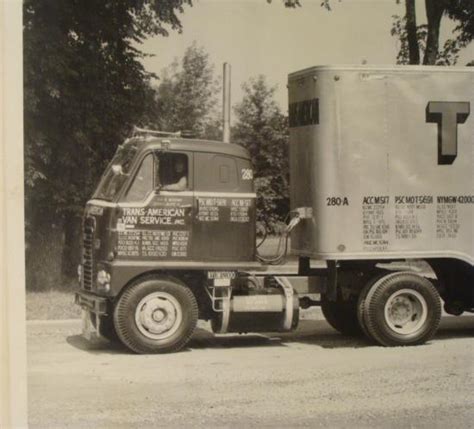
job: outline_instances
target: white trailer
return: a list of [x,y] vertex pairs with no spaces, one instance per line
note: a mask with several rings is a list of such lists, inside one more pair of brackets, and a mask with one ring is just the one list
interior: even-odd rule
[[[76,295],[76,301],[85,311],[85,324],[109,339],[118,340],[136,353],[162,353],[180,350],[190,340],[198,319],[210,320],[214,332],[286,332],[297,328],[300,309],[319,304],[329,323],[344,334],[364,333],[383,346],[421,344],[434,336],[441,317],[441,297],[448,313],[457,314],[474,309],[473,191],[474,119],[469,110],[474,99],[474,70],[437,68],[316,67],[289,75],[291,219],[282,237],[280,253],[273,258],[258,255],[255,240],[256,198],[249,152],[235,145],[188,139],[158,131],[143,130],[120,146],[84,213],[83,263],[79,268],[81,290]],[[285,260],[288,232],[292,231],[292,251],[299,256],[297,272],[287,267],[275,271],[269,266]],[[165,187],[177,180],[173,172],[186,174],[187,190],[170,190]],[[316,292],[321,292],[321,301],[313,299]]]
[[[352,332],[360,327],[378,342],[387,345],[420,343],[434,335],[440,318],[439,294],[444,299],[446,312],[457,314],[474,309],[474,167],[474,115],[469,111],[474,100],[474,70],[469,68],[423,67],[315,67],[289,74],[290,168],[292,208],[298,210],[304,218],[292,233],[292,250],[310,264],[311,259],[325,259],[332,272],[328,291],[323,302],[323,309],[329,321],[342,332]],[[405,267],[422,267],[421,261],[426,262],[436,275],[433,279]]]

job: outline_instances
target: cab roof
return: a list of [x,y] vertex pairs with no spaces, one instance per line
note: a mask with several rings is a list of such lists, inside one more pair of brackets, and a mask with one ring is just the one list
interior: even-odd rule
[[250,155],[246,149],[239,145],[210,140],[184,138],[178,137],[163,137],[140,136],[127,139],[124,144],[126,146],[130,144],[137,144],[140,146],[140,150],[156,149],[161,150],[166,146],[166,150],[175,151],[202,152],[211,153],[216,153],[240,158],[249,159]]

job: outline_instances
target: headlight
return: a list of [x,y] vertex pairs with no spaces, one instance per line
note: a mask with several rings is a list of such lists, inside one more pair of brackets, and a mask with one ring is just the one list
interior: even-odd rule
[[103,291],[107,292],[110,290],[110,283],[111,277],[109,273],[104,270],[100,270],[97,275],[97,283],[98,289],[105,290]]
[[110,274],[108,273],[104,270],[100,270],[97,275],[97,283],[101,285],[103,285],[110,282]]

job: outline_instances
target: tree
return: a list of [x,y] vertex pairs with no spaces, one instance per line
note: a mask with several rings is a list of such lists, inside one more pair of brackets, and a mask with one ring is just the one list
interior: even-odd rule
[[210,63],[208,54],[194,42],[191,46],[187,48],[181,61],[175,60],[162,75],[161,82],[156,92],[156,99],[157,103],[155,124],[159,129],[167,131],[177,131],[190,130],[197,131],[200,136],[205,136],[209,138],[215,138],[219,124],[215,107],[217,103],[217,95],[219,91],[218,81],[214,77],[214,66]]
[[275,232],[278,228],[279,223],[283,221],[289,210],[289,193],[288,189],[289,173],[287,145],[288,145],[288,126],[287,119],[280,111],[274,97],[276,87],[269,86],[263,75],[251,79],[242,86],[244,94],[243,99],[234,109],[237,117],[237,122],[233,130],[233,142],[244,146],[250,153],[255,172],[255,184],[258,197],[257,204],[257,220],[267,226],[270,232]]
[[149,75],[139,61],[144,56],[137,47],[145,37],[153,35],[167,35],[169,28],[180,31],[181,27],[177,15],[190,0],[113,0],[96,1],[88,0],[24,0],[24,86],[26,226],[27,242],[27,284],[31,287],[46,287],[59,282],[61,274],[74,275],[80,256],[80,223],[83,207],[107,161],[134,124],[146,123],[148,113],[154,102]]
[[[424,52],[423,61],[424,65],[438,64],[443,65],[452,65],[456,63],[460,50],[468,45],[474,39],[474,0],[425,0],[427,24],[417,26],[416,7],[415,0],[405,0],[405,14],[403,18],[398,15],[394,16],[394,22],[390,33],[400,39],[400,50],[396,60],[398,64],[420,64],[420,51]],[[449,17],[456,25],[453,32],[455,37],[446,41],[441,51],[439,47],[440,29],[442,17]],[[299,0],[283,0],[286,7],[293,8],[302,6]],[[330,11],[332,0],[321,0],[320,6]],[[403,0],[394,0],[399,3]],[[269,4],[273,0],[267,0]]]
[[[470,0],[425,0],[427,24],[417,25],[417,21],[415,5],[415,0],[405,0],[406,12],[404,17],[394,16],[394,22],[391,33],[400,39],[400,48],[397,58],[398,64],[420,64],[421,59],[420,52],[424,53],[422,64],[427,65],[453,65],[457,62],[460,50],[464,48],[474,39],[474,2]],[[446,40],[440,49],[440,26],[443,15],[455,22],[455,27],[453,31],[453,37]]]

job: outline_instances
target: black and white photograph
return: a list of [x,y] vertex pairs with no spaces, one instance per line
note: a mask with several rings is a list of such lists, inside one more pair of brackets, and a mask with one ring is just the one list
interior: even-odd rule
[[474,412],[474,0],[4,0],[0,2],[1,80],[1,173],[0,328],[1,334],[0,427],[8,429],[117,428],[422,428],[472,428]]

